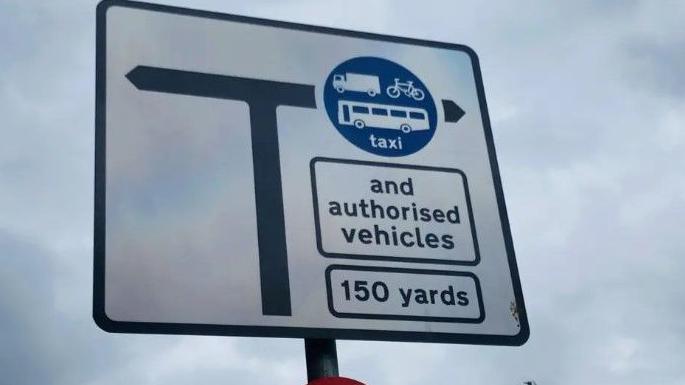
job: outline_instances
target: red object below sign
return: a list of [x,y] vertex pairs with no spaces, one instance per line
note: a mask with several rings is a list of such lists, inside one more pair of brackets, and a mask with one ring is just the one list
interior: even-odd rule
[[306,385],[365,385],[364,383],[351,379],[343,377],[326,377],[324,378],[320,378],[313,381]]

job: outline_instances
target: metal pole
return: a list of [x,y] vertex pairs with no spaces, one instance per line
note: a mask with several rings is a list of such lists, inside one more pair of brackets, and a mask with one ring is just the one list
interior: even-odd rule
[[328,377],[338,377],[338,366],[336,344],[334,339],[327,339],[305,338],[305,351],[307,371],[308,383],[319,378]]

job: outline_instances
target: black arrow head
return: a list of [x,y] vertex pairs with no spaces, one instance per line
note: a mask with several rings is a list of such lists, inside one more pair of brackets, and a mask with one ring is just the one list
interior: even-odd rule
[[444,112],[446,122],[455,123],[459,121],[465,114],[465,111],[458,106],[454,101],[443,99],[442,101]]
[[145,89],[144,85],[145,85],[147,79],[150,75],[150,67],[141,66],[137,66],[125,75],[125,76],[136,88],[141,89]]

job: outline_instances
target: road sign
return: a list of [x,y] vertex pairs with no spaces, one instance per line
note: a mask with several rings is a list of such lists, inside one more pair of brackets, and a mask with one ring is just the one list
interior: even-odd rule
[[528,327],[476,54],[466,46],[354,32],[125,1],[105,1],[97,7],[95,243],[94,319],[101,328],[114,332],[264,336],[520,345],[528,338]]

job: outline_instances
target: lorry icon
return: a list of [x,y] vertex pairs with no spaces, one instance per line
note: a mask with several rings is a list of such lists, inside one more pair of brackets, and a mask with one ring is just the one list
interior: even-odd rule
[[336,91],[343,94],[345,91],[366,92],[369,96],[373,97],[380,93],[380,84],[378,76],[372,75],[353,73],[347,73],[343,74],[334,74],[332,83]]

